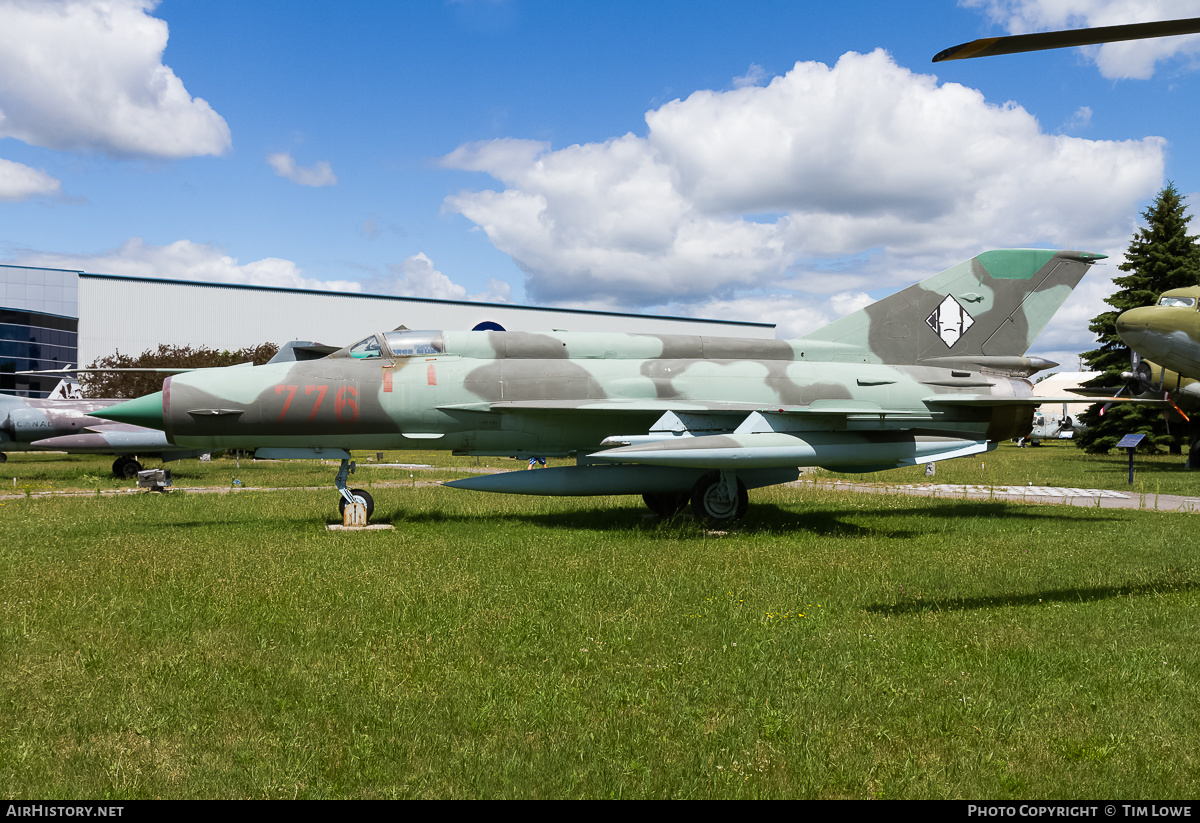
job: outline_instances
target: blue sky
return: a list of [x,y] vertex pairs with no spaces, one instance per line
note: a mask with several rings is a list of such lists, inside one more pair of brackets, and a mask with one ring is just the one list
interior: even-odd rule
[[[113,273],[620,310],[776,322],[783,336],[799,334],[990,247],[1079,247],[1120,257],[1145,207],[1168,179],[1192,199],[1199,193],[1196,38],[930,64],[934,52],[989,34],[1200,15],[1200,1],[1060,0],[865,2],[556,2],[527,0],[379,3],[0,0],[0,261]],[[1113,266],[1091,274],[1034,349],[1069,365],[1092,341],[1085,327],[1110,289]]]

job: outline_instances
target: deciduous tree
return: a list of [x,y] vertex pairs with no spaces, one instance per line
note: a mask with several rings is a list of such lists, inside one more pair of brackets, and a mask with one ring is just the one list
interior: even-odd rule
[[[267,343],[254,347],[249,347],[234,351],[219,351],[202,347],[159,345],[156,351],[148,350],[135,357],[118,353],[94,361],[89,368],[112,369],[193,369],[235,365],[250,362],[260,365],[268,361],[279,349],[275,344]],[[81,374],[81,391],[84,397],[134,398],[159,391],[167,374],[151,372],[99,372]]]

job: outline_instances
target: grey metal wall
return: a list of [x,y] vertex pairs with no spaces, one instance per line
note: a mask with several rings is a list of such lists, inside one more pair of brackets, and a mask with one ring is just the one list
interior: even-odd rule
[[488,320],[513,331],[543,331],[636,332],[774,338],[774,325],[719,322],[655,316],[583,312],[556,309],[224,285],[79,274],[79,356],[82,366],[116,351],[136,355],[161,343],[235,349],[267,342],[281,343],[296,339],[341,346],[354,342],[374,332],[396,328],[464,330]]
[[71,317],[77,317],[76,287],[78,278],[78,272],[66,270],[0,265],[0,307]]

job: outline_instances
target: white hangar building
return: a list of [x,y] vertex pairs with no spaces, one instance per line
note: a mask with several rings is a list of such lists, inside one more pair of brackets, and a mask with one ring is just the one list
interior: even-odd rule
[[765,338],[774,338],[775,324],[740,322],[349,293],[116,276],[69,270],[0,265],[0,393],[44,397],[58,382],[57,378],[15,374],[19,371],[84,366],[118,351],[135,356],[160,344],[234,350],[263,344],[302,340],[337,346],[350,344],[372,333],[405,326],[411,329],[617,332]]

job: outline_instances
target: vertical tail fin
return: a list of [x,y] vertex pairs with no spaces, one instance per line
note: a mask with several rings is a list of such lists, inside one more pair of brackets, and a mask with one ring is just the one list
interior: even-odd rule
[[837,360],[856,352],[855,360],[908,366],[936,358],[1009,357],[1022,356],[1091,266],[1106,255],[1072,251],[1031,250],[995,250],[981,254],[805,336],[802,340],[835,344],[829,349],[838,352]]

